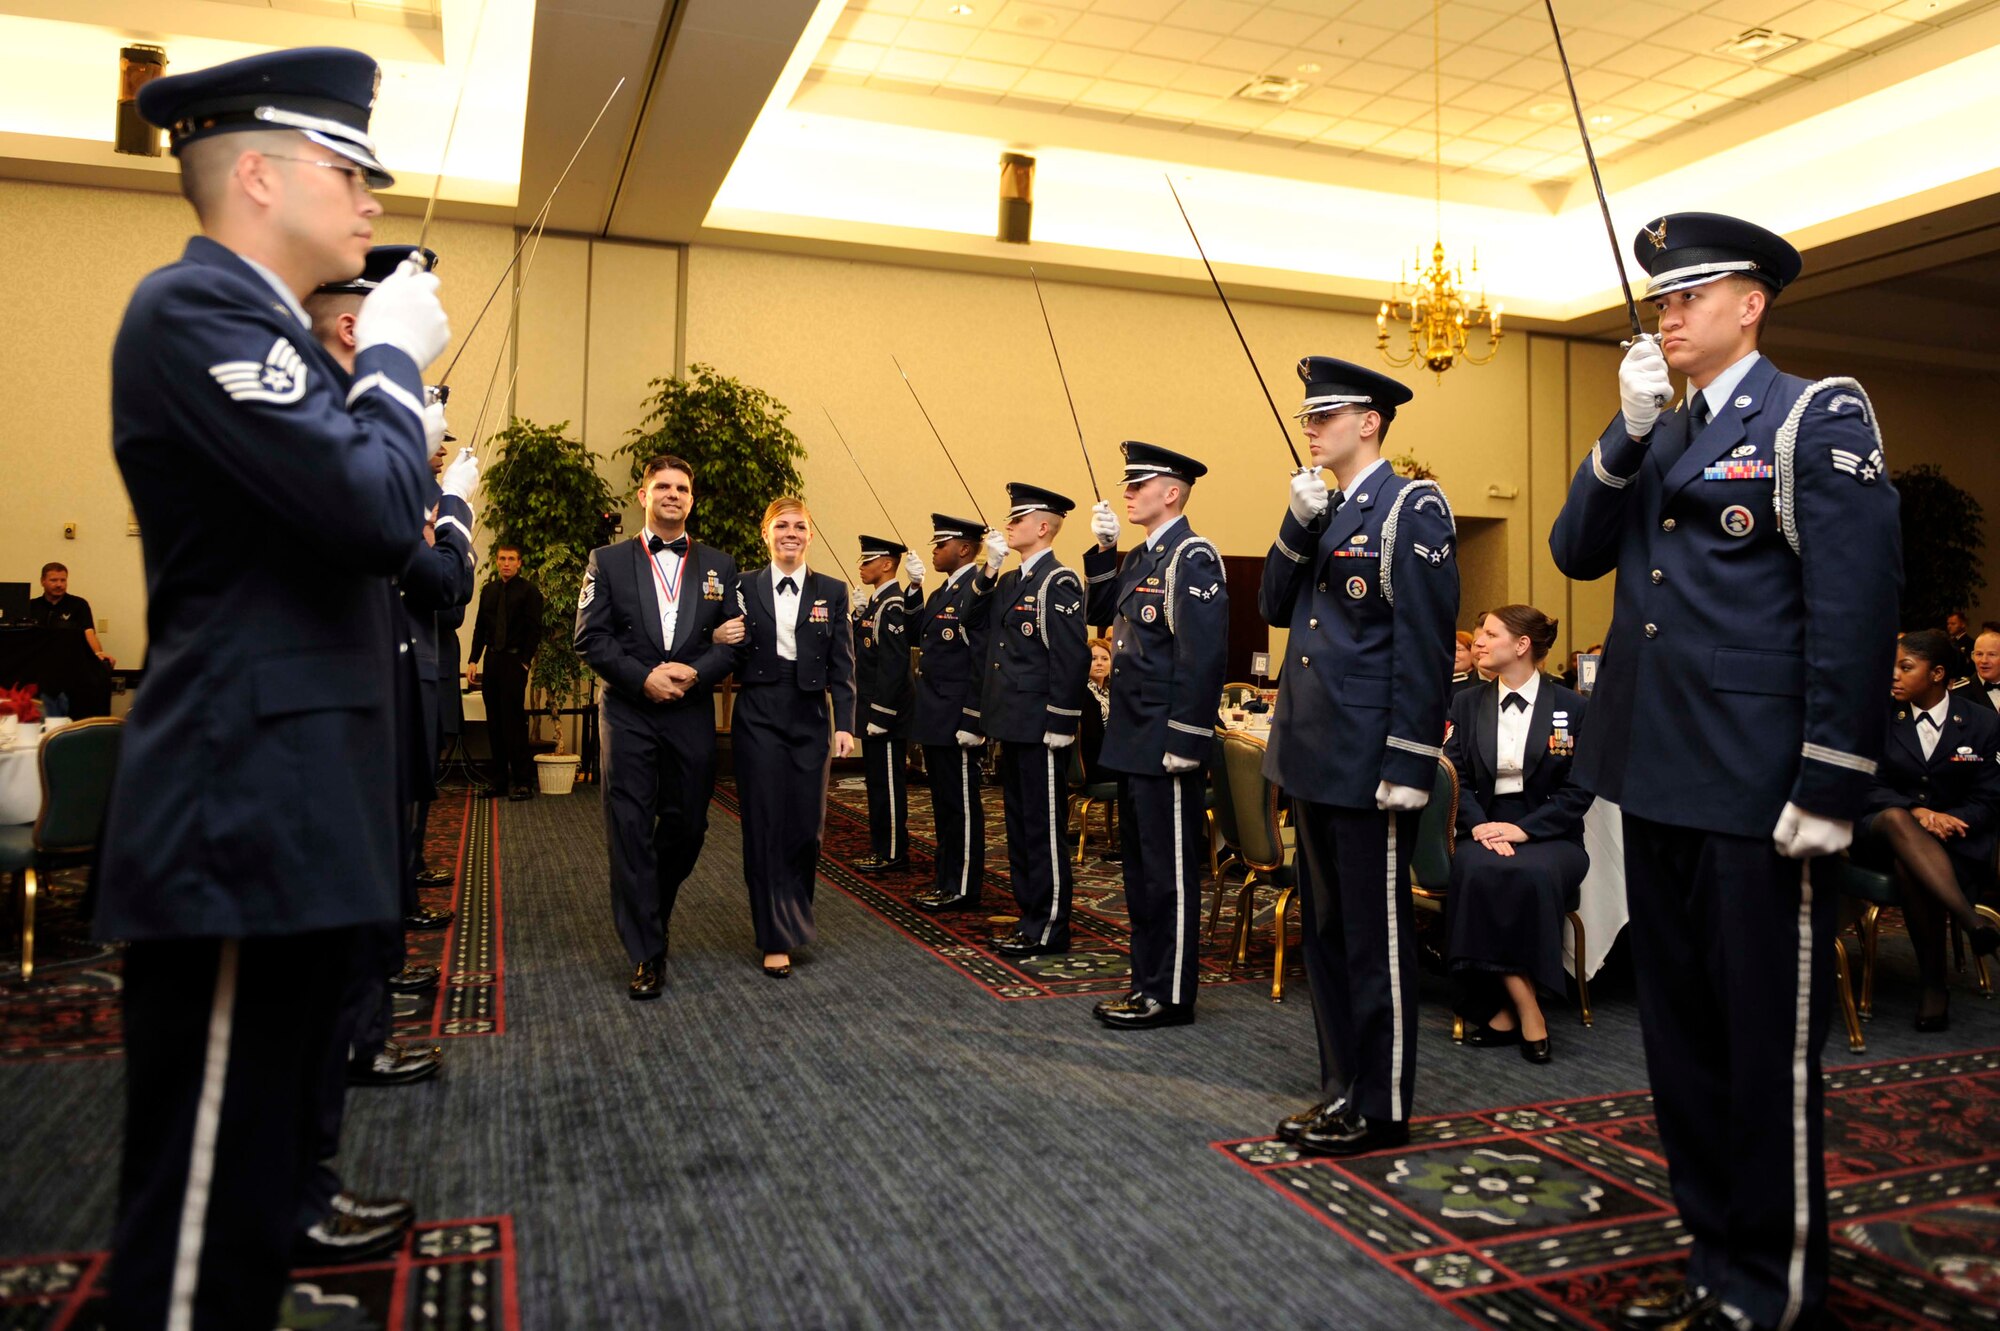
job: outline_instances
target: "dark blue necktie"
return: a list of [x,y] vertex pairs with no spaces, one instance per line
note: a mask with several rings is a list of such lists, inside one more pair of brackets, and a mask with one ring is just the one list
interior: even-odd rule
[[1691,423],[1689,433],[1689,446],[1697,441],[1710,419],[1711,412],[1705,392],[1697,391],[1690,406]]

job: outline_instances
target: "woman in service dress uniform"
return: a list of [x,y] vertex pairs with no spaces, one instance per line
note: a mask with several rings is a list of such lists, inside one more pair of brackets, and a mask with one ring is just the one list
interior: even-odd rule
[[1452,704],[1452,730],[1444,751],[1459,773],[1458,839],[1447,906],[1447,957],[1458,988],[1457,1011],[1472,1023],[1465,1043],[1482,1046],[1517,1045],[1526,1060],[1544,1064],[1552,1059],[1548,1029],[1537,998],[1537,986],[1559,992],[1565,987],[1560,935],[1567,911],[1574,909],[1589,862],[1583,846],[1583,818],[1592,798],[1571,779],[1571,761],[1586,706],[1581,696],[1541,673],[1541,665],[1555,639],[1558,623],[1531,606],[1511,604],[1486,614],[1473,644],[1476,666],[1494,679],[1458,693]]
[[1957,652],[1942,632],[1927,630],[1905,634],[1898,644],[1891,689],[1893,699],[1888,734],[1851,854],[1857,862],[1891,872],[1898,883],[1906,922],[1917,958],[1922,991],[1915,1028],[1928,1032],[1948,1030],[1948,992],[1945,986],[1944,921],[1947,914],[1958,921],[1979,953],[1990,954],[2000,945],[2000,932],[1984,924],[1973,911],[1970,895],[1991,881],[2000,811],[2000,719],[1993,711],[1962,703],[1946,686]]
[[808,569],[804,560],[812,535],[810,514],[802,500],[787,495],[770,503],[761,525],[772,563],[739,576],[737,595],[747,632],[737,654],[738,691],[732,720],[732,747],[742,814],[745,876],[756,940],[767,976],[785,979],[790,973],[791,952],[814,941],[813,899],[831,757],[847,757],[853,752],[855,723],[854,648],[846,582]]

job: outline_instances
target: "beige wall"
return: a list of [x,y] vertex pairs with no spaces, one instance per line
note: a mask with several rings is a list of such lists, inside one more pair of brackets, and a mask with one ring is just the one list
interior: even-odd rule
[[[921,544],[931,511],[971,508],[889,359],[900,357],[989,516],[1002,511],[1007,480],[1034,480],[1088,501],[1092,493],[1027,274],[998,276],[714,247],[643,246],[551,235],[515,271],[453,375],[453,426],[468,437],[487,402],[485,435],[504,425],[510,384],[514,410],[543,424],[564,421],[605,457],[640,423],[648,380],[699,360],[770,391],[791,408],[791,424],[809,449],[804,478],[830,544],[820,562],[850,564],[857,535],[894,528]],[[0,463],[0,578],[32,580],[42,561],[60,558],[103,620],[105,646],[129,665],[144,656],[144,592],[138,540],[126,535],[128,507],[109,449],[108,350],[129,291],[146,271],[177,256],[192,220],[175,197],[0,180],[0,232],[11,239],[12,318],[0,327]],[[1466,614],[1500,598],[1530,600],[1564,620],[1563,652],[1601,637],[1609,616],[1611,583],[1569,584],[1549,561],[1545,537],[1575,468],[1616,406],[1616,347],[1513,334],[1489,366],[1402,374],[1418,394],[1392,430],[1390,453],[1413,452],[1436,470],[1469,529]],[[1212,298],[1048,281],[1043,288],[1100,483],[1115,493],[1119,440],[1131,436],[1187,450],[1212,464],[1190,511],[1196,525],[1232,555],[1266,550],[1292,464],[1220,308]],[[1881,413],[1893,466],[1936,460],[1984,501],[2000,544],[2000,469],[1967,424],[1993,385],[1975,377],[1876,369],[1861,374]],[[1236,311],[1281,411],[1297,402],[1296,358],[1309,352],[1377,363],[1372,319],[1247,301]],[[505,226],[440,221],[432,228],[448,310],[462,339],[519,237]],[[828,427],[822,408],[832,410],[892,510],[886,521]],[[415,219],[385,219],[382,240],[415,240]],[[1825,371],[1795,356],[1780,363],[1804,375]],[[607,461],[604,475],[622,493],[627,472]],[[1071,555],[1088,538],[1073,529],[1061,547]],[[62,522],[78,522],[78,540],[61,540]]]
[[[0,232],[9,242],[8,315],[0,330],[0,580],[33,582],[41,565],[53,559],[71,567],[71,590],[88,600],[99,619],[102,645],[125,665],[142,664],[146,645],[144,573],[139,539],[127,533],[130,508],[111,452],[109,408],[110,349],[131,290],[146,273],[178,257],[192,228],[192,215],[178,196],[0,180]],[[503,226],[437,221],[427,242],[439,252],[447,310],[461,339],[512,251],[513,233]],[[471,366],[488,364],[505,337],[505,298],[481,327],[455,379],[452,421],[469,432],[486,380],[473,381]],[[382,218],[376,228],[382,243],[415,242],[419,223],[413,218]],[[77,540],[62,540],[62,524],[77,522]]]

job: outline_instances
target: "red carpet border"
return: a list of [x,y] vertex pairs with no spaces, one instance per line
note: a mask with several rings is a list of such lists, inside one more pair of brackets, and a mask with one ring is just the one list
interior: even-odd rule
[[[293,1272],[278,1325],[317,1331],[520,1331],[512,1219],[501,1216],[417,1226],[399,1252],[378,1262]],[[109,1254],[97,1252],[0,1259],[0,1326],[41,1331],[79,1331],[99,1325]]]
[[[442,796],[432,808],[426,843],[427,863],[456,869],[453,883],[420,890],[425,907],[454,909],[457,915],[449,929],[409,934],[410,960],[441,965],[444,976],[435,991],[396,997],[395,1033],[400,1037],[430,1039],[505,1033],[504,975],[497,802],[462,794]],[[18,951],[0,959],[0,1061],[37,1061],[114,1056],[123,1051],[118,1001],[123,979],[120,949],[93,942],[81,908],[82,882],[78,876],[60,875],[39,903],[36,977],[26,986],[19,981]]]
[[[1474,1325],[1605,1331],[1618,1305],[1680,1274],[1689,1237],[1674,1211],[1648,1093],[1633,1093],[1415,1120],[1407,1149],[1346,1160],[1308,1157],[1273,1139],[1215,1143],[1215,1149],[1327,1226],[1331,1233],[1407,1280],[1428,1297]],[[1850,1329],[2000,1327],[2000,1049],[1839,1069],[1826,1074],[1832,1308]]]
[[[987,868],[979,909],[932,916],[915,908],[909,898],[933,885],[935,857],[934,819],[928,790],[913,782],[909,792],[910,873],[870,876],[854,868],[852,862],[870,854],[866,793],[860,778],[836,779],[830,788],[819,872],[821,878],[891,924],[922,948],[1001,1001],[1121,993],[1130,989],[1130,940],[1120,865],[1097,858],[1102,815],[1092,810],[1092,844],[1082,864],[1073,864],[1072,950],[1067,954],[1015,960],[999,957],[990,940],[1010,927],[1018,913],[1009,881],[1002,805],[997,787],[984,790],[987,820]],[[1239,877],[1228,889],[1213,940],[1200,959],[1201,984],[1271,984],[1271,896],[1260,895],[1248,961],[1243,967],[1228,966],[1225,950],[1233,938]],[[715,802],[733,816],[741,813],[733,781],[719,782]],[[1304,996],[1302,974],[1288,980],[1288,991]],[[1288,971],[1296,971],[1298,951],[1288,944]],[[1204,925],[1214,882],[1205,882]]]

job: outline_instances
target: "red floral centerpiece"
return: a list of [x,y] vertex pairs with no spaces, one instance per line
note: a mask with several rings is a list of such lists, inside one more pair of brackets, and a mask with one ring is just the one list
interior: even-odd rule
[[43,720],[43,714],[38,699],[39,686],[31,684],[15,688],[0,685],[0,717],[15,717],[22,723],[31,724]]

